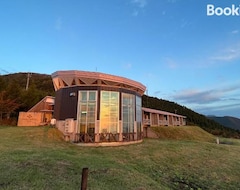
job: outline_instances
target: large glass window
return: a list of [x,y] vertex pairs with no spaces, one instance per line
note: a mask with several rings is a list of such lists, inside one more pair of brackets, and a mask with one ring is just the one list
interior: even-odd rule
[[94,134],[95,132],[96,111],[96,91],[79,91],[79,97],[78,116],[78,121],[81,134],[82,133]]
[[142,101],[141,97],[137,96],[136,97],[136,117],[137,127],[137,131],[138,133],[143,131],[141,129],[142,117]]
[[118,92],[106,91],[101,91],[101,95],[100,116],[100,132],[103,133],[118,133],[119,129],[119,94]]
[[133,133],[134,131],[134,127],[135,109],[135,95],[130,94],[122,93],[122,115],[123,129],[123,133]]

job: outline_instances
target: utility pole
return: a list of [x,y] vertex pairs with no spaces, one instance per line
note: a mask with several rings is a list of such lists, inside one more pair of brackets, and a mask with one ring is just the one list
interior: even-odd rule
[[29,72],[27,75],[27,77],[26,90],[27,92],[29,85],[29,83],[31,75]]

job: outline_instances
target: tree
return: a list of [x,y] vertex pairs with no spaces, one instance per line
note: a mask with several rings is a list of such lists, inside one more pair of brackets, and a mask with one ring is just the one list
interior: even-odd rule
[[20,104],[16,102],[16,99],[11,99],[7,97],[6,91],[1,91],[0,94],[0,120],[1,122],[5,114],[8,119],[10,118],[10,114],[14,112],[20,105]]

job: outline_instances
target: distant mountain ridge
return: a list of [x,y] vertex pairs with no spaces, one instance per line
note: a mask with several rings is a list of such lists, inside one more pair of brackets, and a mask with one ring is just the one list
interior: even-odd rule
[[235,117],[227,116],[222,117],[212,116],[207,116],[208,118],[213,120],[226,127],[233,128],[231,129],[239,130],[240,132],[240,119]]

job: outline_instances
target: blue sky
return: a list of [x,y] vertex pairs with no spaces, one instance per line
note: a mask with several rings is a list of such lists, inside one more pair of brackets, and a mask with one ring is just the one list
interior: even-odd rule
[[32,72],[50,74],[58,70],[73,70],[96,71],[126,77],[143,83],[147,88],[148,95],[175,102],[202,114],[222,116],[228,115],[240,118],[240,79],[239,75],[240,67],[240,16],[215,16],[207,16],[207,5],[211,4],[221,8],[239,6],[240,1],[226,0],[101,0],[0,0],[0,75],[19,72]]

